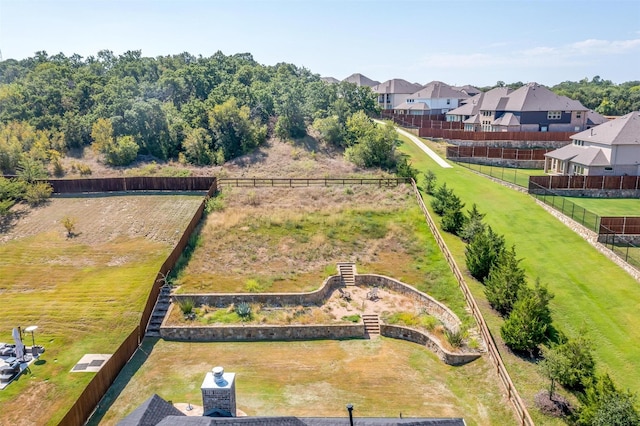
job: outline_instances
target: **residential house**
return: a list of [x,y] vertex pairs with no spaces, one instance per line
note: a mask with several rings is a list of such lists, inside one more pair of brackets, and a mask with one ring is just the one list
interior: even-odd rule
[[469,85],[465,85],[463,86],[451,86],[453,89],[464,93],[468,95],[471,97],[481,93],[483,92],[479,89],[473,86]]
[[636,111],[571,136],[573,143],[545,154],[545,172],[551,174],[576,175],[612,175],[616,176],[625,175],[640,175],[640,112]]
[[458,107],[461,102],[469,98],[469,95],[453,88],[445,83],[438,81],[432,81],[418,90],[410,96],[403,102],[393,108],[395,113],[415,115],[440,115]]
[[505,99],[513,90],[506,87],[498,87],[485,92],[483,92],[463,101],[463,105],[446,113],[446,121],[459,121],[464,123],[464,130],[469,131],[483,131],[494,120],[493,114],[489,115],[488,112],[495,111],[499,106],[501,99]]
[[422,88],[422,86],[418,84],[409,82],[402,79],[392,79],[372,87],[372,91],[378,96],[377,102],[379,107],[383,110],[392,110],[404,102],[413,94]]
[[[587,128],[587,115],[588,109],[578,101],[556,94],[547,88],[536,83],[530,83],[512,91],[506,88],[496,88],[475,99],[471,98],[470,102],[476,101],[477,107],[472,108],[476,113],[463,120],[465,124],[465,130],[474,131],[497,132],[505,131],[542,132],[562,132],[581,131]],[[468,115],[470,107],[463,110],[455,109],[447,113],[447,121],[460,121],[460,117]],[[498,89],[502,89],[507,94],[502,95]]]
[[320,80],[328,84],[336,84],[340,82],[339,80],[333,77],[321,77]]
[[358,86],[365,86],[372,87],[376,86],[380,84],[380,82],[371,79],[359,73],[355,73],[342,80],[343,82],[347,82],[355,84]]

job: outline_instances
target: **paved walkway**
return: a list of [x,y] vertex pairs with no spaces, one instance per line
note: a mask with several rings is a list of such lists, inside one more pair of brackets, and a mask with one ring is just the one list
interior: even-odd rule
[[[432,150],[423,143],[419,138],[412,134],[400,128],[396,127],[396,131],[401,134],[407,137],[439,165],[444,168],[452,168],[452,166],[439,156]],[[377,120],[373,120],[381,125],[384,122]]]

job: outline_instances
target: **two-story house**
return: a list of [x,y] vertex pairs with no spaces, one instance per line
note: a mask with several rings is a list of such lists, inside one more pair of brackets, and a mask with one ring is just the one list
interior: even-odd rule
[[392,79],[372,87],[372,92],[378,95],[378,106],[383,110],[392,110],[405,101],[414,93],[421,89],[421,85],[415,83],[411,83],[402,79]]
[[616,119],[586,130],[571,136],[573,143],[545,154],[545,172],[551,174],[578,175],[616,175],[640,175],[640,112],[635,111]]
[[[472,107],[477,113],[461,121],[465,122],[465,130],[474,131],[498,132],[504,131],[547,132],[559,131],[568,132],[583,130],[587,128],[587,115],[588,109],[578,101],[556,94],[544,86],[534,83],[530,83],[512,91],[506,88],[497,88],[473,98],[468,102],[476,102],[477,106]],[[455,109],[447,113],[448,121],[460,121],[461,117],[467,116],[471,110],[468,106],[463,105],[464,110]]]
[[458,107],[462,102],[471,96],[459,90],[453,88],[445,83],[438,81],[432,81],[418,90],[410,95],[405,101],[394,108],[394,112],[398,113],[414,115],[436,115],[443,114]]

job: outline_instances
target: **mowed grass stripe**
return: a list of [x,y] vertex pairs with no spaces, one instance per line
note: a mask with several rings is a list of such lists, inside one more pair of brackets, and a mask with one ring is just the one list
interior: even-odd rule
[[[30,375],[25,375],[0,393],[0,424],[57,424],[94,375],[68,373],[85,353],[112,353],[139,323],[141,312],[156,274],[202,200],[202,196],[146,196],[56,198],[47,205],[32,211],[9,230],[6,240],[0,244],[0,295],[3,303],[0,318],[0,341],[11,341],[12,327],[37,324],[36,342],[46,347],[42,365],[32,365]],[[72,216],[78,218],[77,237],[68,239],[58,218]],[[29,335],[25,343],[32,343]]]
[[[571,230],[541,208],[530,196],[509,189],[458,166],[445,170],[438,167],[407,142],[402,145],[401,150],[411,155],[413,164],[423,171],[430,169],[438,176],[439,184],[446,182],[466,204],[466,209],[476,202],[480,211],[487,214],[485,221],[499,233],[506,235],[507,246],[514,244],[531,283],[538,277],[556,296],[551,303],[555,325],[571,337],[583,333],[594,340],[596,357],[601,371],[608,371],[620,386],[636,392],[640,391],[640,375],[636,367],[640,364],[640,317],[636,315],[640,307],[640,284]],[[543,387],[545,381],[531,379],[538,375],[534,366],[520,361],[507,353],[506,360],[519,388],[530,398]],[[452,250],[460,266],[464,268],[464,244],[457,238],[449,234],[444,234],[446,242]],[[486,308],[487,321],[491,323],[494,335],[499,337],[499,325],[502,321]],[[475,298],[486,301],[481,284],[470,282]]]

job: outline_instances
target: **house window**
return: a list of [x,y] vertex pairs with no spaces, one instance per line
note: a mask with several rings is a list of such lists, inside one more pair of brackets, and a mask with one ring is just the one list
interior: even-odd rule
[[447,105],[450,105],[451,101],[450,99],[447,99]]
[[550,120],[557,120],[561,118],[562,114],[562,112],[560,111],[548,111],[548,113],[547,118]]
[[584,146],[584,141],[580,140],[574,140],[574,145],[580,146]]
[[577,111],[576,114],[576,118],[579,119],[581,118],[581,111]]
[[584,171],[584,166],[575,165],[573,166],[574,174],[575,175],[584,175],[585,169]]

